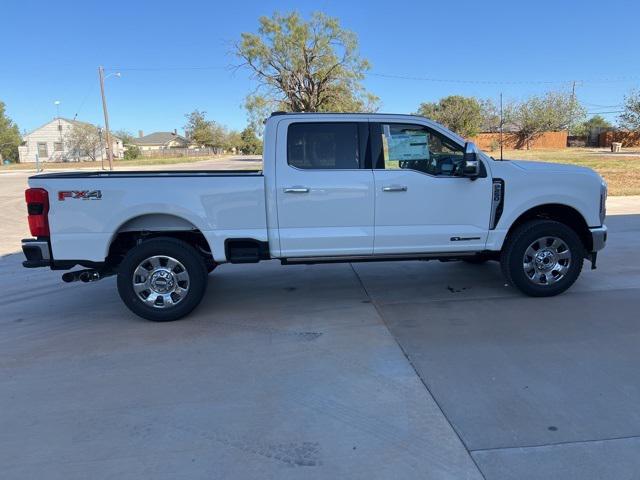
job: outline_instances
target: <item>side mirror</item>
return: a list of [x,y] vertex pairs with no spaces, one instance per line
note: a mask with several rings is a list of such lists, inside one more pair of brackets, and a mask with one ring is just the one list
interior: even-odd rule
[[477,148],[475,144],[471,142],[467,142],[465,145],[465,149],[463,157],[463,162],[461,171],[461,175],[465,177],[474,178],[478,177],[480,174],[480,162]]

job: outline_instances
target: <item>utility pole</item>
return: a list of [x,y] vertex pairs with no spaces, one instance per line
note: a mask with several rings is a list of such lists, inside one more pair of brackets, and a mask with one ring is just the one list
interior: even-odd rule
[[501,91],[500,96],[500,148],[500,159],[502,162],[503,158],[503,95]]
[[105,123],[105,131],[107,155],[109,164],[109,169],[113,171],[113,161],[112,148],[111,137],[109,127],[108,112],[105,94],[104,85],[104,69],[101,65],[98,69],[102,101]]
[[574,120],[574,116],[576,101],[576,87],[577,81],[574,80],[572,83],[571,103],[570,110],[570,120],[568,128],[569,128],[570,130],[573,125]]
[[103,136],[102,134],[103,132],[101,127],[98,127],[98,133],[100,144],[101,167],[102,170],[104,170],[104,149]]

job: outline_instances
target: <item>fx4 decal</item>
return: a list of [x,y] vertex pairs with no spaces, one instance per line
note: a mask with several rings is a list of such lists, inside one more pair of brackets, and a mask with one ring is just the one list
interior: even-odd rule
[[94,200],[102,200],[102,194],[101,190],[93,190],[91,191],[87,190],[82,191],[58,191],[58,201],[65,201],[65,199],[71,199]]

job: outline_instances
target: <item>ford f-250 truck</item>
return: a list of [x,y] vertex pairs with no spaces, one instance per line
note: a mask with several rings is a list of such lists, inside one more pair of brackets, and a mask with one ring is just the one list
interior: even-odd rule
[[499,260],[507,281],[528,295],[541,297],[559,294],[574,284],[587,258],[595,269],[597,252],[604,247],[608,232],[604,225],[607,188],[601,177],[590,169],[560,164],[496,160],[476,150],[475,146],[430,120],[419,116],[376,114],[285,114],[276,112],[265,122],[263,171],[84,172],[40,174],[30,178],[26,198],[32,239],[23,240],[24,266],[67,270],[79,265],[85,268],[63,274],[63,281],[93,281],[115,274],[120,298],[136,314],[154,321],[177,320],[192,311],[204,296],[209,272],[221,263],[244,263],[277,258],[284,264],[421,259],[482,261]]

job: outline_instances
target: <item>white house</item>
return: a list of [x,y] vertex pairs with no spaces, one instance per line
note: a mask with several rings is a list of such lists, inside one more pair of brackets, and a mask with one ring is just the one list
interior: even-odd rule
[[139,133],[139,137],[133,140],[133,143],[139,147],[142,151],[155,150],[162,150],[176,148],[189,148],[190,144],[189,140],[182,136],[177,134],[176,129],[172,132],[155,132],[145,136],[141,130]]
[[[76,153],[70,150],[66,138],[75,125],[92,125],[85,122],[63,118],[55,118],[47,123],[23,136],[23,142],[19,149],[19,161],[23,163],[36,162],[36,154],[41,162],[55,162],[85,160],[92,160],[87,156],[78,157]],[[124,152],[122,140],[112,135],[113,158],[121,158]],[[96,158],[97,161],[102,157],[107,158],[106,141],[102,132],[102,153],[98,147]]]

